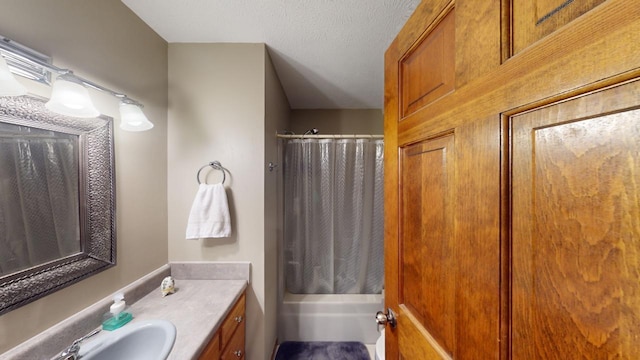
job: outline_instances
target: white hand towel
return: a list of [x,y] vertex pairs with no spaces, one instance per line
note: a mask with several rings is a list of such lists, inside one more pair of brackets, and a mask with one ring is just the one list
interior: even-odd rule
[[186,239],[213,238],[218,238],[229,237],[231,233],[230,217],[225,189],[221,183],[216,184],[200,184],[190,212],[186,233]]

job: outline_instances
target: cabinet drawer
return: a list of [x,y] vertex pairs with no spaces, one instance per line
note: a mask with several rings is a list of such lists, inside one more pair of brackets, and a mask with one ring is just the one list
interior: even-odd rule
[[223,323],[221,329],[221,343],[223,347],[228,344],[236,329],[240,324],[245,324],[245,295],[243,294],[237,302]]
[[232,337],[222,352],[220,358],[222,360],[236,360],[244,358],[245,346],[245,323],[243,320],[237,327],[236,331],[232,335]]

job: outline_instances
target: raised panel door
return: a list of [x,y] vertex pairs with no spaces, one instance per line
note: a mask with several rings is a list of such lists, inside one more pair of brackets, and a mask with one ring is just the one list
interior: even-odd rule
[[512,256],[511,351],[513,359],[563,359],[567,357],[585,359],[640,359],[640,177],[640,82],[633,82],[512,117],[510,121],[512,174],[512,227],[511,242]]
[[454,173],[453,154],[454,134],[426,141],[401,149],[401,213],[400,246],[399,291],[398,338],[401,356],[408,359],[431,359],[450,358],[454,350],[455,318],[455,274],[453,234],[453,187]]

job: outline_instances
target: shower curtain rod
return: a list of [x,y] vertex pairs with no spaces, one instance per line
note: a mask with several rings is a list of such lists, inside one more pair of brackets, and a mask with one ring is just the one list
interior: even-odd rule
[[360,135],[356,134],[352,135],[324,134],[310,135],[292,135],[276,134],[276,137],[280,138],[291,139],[351,139],[383,139],[383,135]]

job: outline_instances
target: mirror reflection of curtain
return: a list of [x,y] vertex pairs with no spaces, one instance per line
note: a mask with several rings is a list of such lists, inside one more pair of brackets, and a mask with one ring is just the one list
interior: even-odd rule
[[284,252],[286,287],[289,292],[301,294],[372,294],[381,292],[383,283],[383,141],[360,139],[304,139],[288,141],[285,148],[284,187],[285,229]]
[[0,275],[5,275],[79,252],[80,248],[78,185],[78,153],[77,136],[14,126],[9,133],[3,131],[0,137]]

